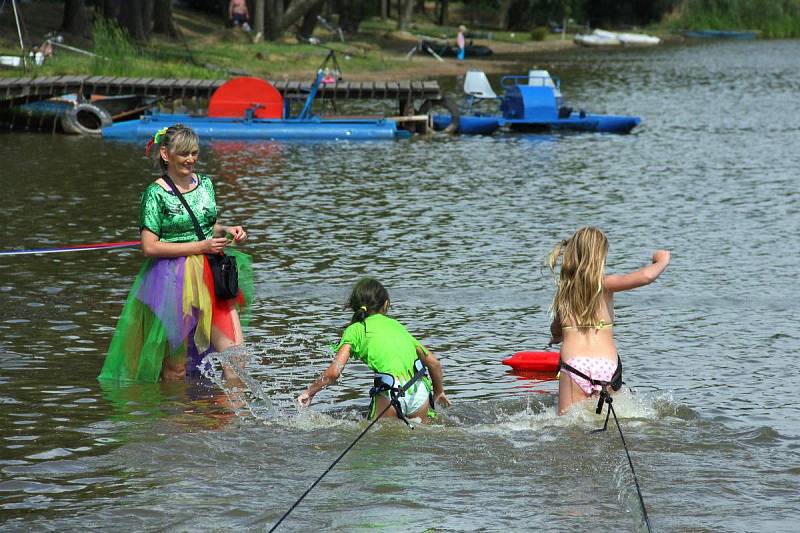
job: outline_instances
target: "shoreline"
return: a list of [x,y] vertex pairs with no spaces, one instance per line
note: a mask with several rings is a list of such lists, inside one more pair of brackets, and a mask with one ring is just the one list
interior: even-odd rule
[[[491,47],[495,55],[484,58],[466,58],[463,62],[450,57],[440,61],[425,52],[418,52],[408,60],[408,66],[390,68],[370,71],[358,69],[351,72],[340,58],[344,79],[350,81],[396,81],[407,80],[418,81],[458,76],[463,76],[469,69],[478,69],[490,74],[500,74],[507,73],[519,64],[519,59],[504,57],[511,55],[534,54],[544,52],[555,52],[576,49],[577,45],[570,39],[546,41],[533,41],[522,43],[510,43],[498,41],[475,39],[473,44]],[[310,77],[307,69],[286,71],[289,79],[296,80]]]

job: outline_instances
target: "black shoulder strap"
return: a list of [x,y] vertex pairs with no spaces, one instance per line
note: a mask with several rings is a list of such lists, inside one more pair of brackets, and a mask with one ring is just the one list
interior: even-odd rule
[[170,177],[165,173],[161,177],[169,186],[180,201],[187,211],[192,221],[197,236],[199,241],[207,240],[200,227],[198,220],[181,193]]

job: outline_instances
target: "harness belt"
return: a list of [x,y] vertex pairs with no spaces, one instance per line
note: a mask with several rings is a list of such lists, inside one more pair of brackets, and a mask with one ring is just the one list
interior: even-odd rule
[[[593,379],[570,365],[566,364],[563,360],[559,360],[558,370],[563,369],[573,374],[590,382],[592,385],[601,387],[598,402],[596,409],[596,414],[602,414],[603,404],[606,403],[610,406],[613,400],[608,389],[609,385],[613,391],[618,391],[622,386],[624,382],[622,379],[622,365],[618,355],[617,366],[610,381],[604,381]],[[610,412],[609,408],[603,429],[596,431],[604,431],[607,427]]]
[[[427,374],[427,369],[418,358],[414,364],[414,374],[412,378],[402,386],[397,386],[397,380],[394,375],[383,373],[376,373],[374,379],[374,383],[369,392],[371,400],[370,405],[371,410],[377,394],[388,390],[390,397],[390,402],[399,418],[410,427],[413,428],[406,417],[399,402],[399,398],[405,396],[406,391],[416,382],[421,378]],[[429,405],[432,410],[434,405],[432,394],[429,392]]]

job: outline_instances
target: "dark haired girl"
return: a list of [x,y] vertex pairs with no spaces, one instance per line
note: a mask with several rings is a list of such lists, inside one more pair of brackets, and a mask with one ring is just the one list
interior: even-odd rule
[[[319,378],[312,383],[297,399],[301,406],[307,407],[320,390],[337,381],[351,354],[368,365],[377,375],[373,389],[369,418],[374,417],[388,407],[385,416],[426,419],[432,415],[433,403],[447,406],[451,405],[443,390],[441,364],[435,356],[409,333],[402,324],[386,315],[390,302],[388,293],[381,283],[372,278],[364,278],[355,284],[348,302],[348,307],[353,310],[353,315],[340,340],[334,360]],[[430,377],[424,376],[413,383],[402,396],[394,394],[389,389],[402,387],[424,369]],[[396,396],[394,404],[391,396]]]

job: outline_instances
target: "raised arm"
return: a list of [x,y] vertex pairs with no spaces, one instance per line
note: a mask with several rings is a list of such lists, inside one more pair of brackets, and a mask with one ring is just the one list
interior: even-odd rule
[[657,250],[652,257],[652,263],[634,272],[626,274],[618,274],[605,276],[604,283],[606,290],[613,292],[618,292],[628,290],[647,285],[656,280],[667,267],[671,258],[670,252],[666,250]]
[[333,361],[323,373],[308,387],[306,391],[299,395],[297,399],[298,403],[303,407],[308,407],[316,394],[321,390],[329,385],[336,383],[349,359],[350,355],[350,344],[345,343],[338,351]]
[[428,370],[431,379],[433,390],[434,402],[438,404],[446,407],[451,405],[451,403],[444,393],[443,386],[443,376],[441,364],[434,354],[428,350],[423,346],[420,345],[416,347],[417,356]]

